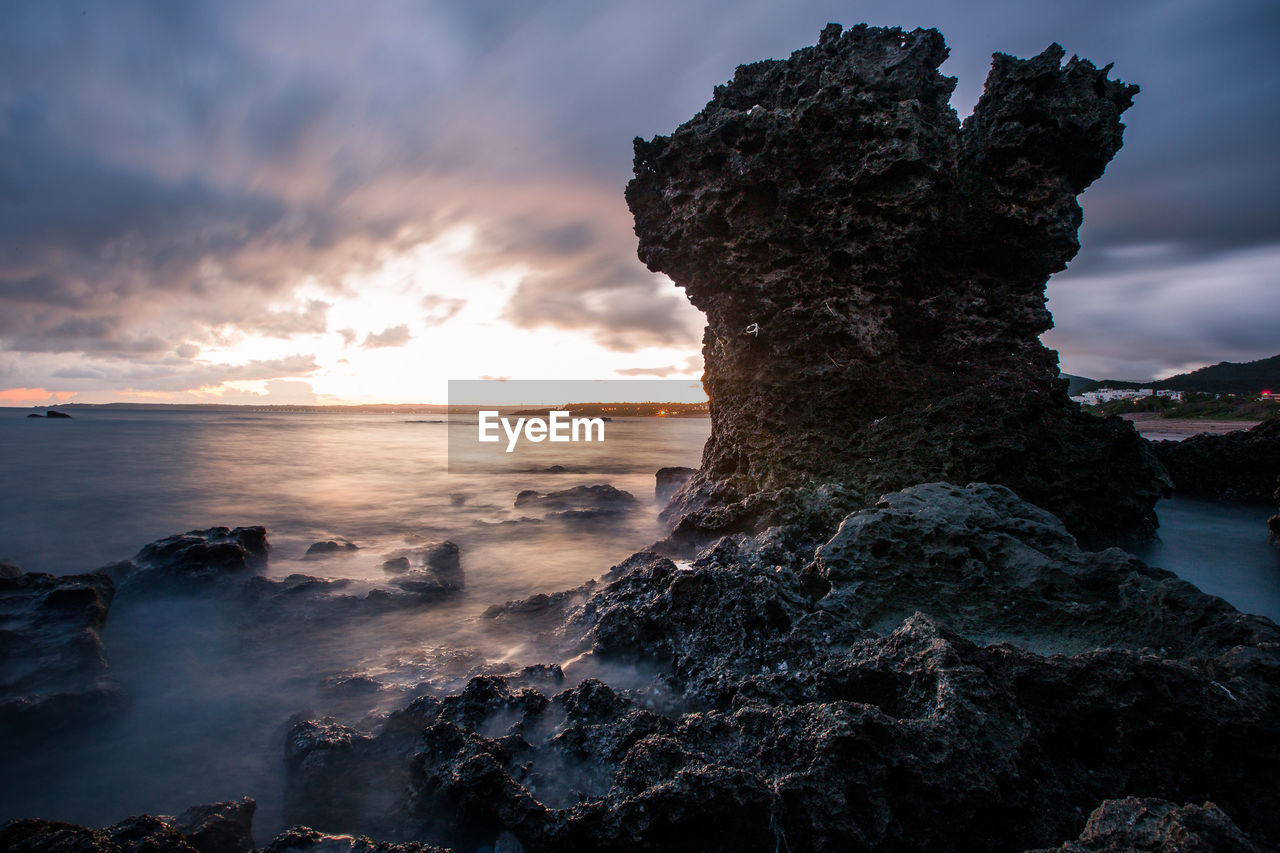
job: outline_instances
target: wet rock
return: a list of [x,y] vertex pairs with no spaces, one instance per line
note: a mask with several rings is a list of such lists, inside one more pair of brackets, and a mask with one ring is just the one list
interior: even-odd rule
[[303,559],[319,559],[339,554],[353,553],[360,549],[356,545],[348,541],[325,540],[327,541],[318,541],[309,546]]
[[278,835],[263,849],[262,853],[306,853],[310,851],[317,853],[449,853],[442,848],[416,841],[394,842],[376,841],[364,836],[336,835],[326,834],[300,825]]
[[1271,418],[1248,430],[1215,435],[1202,433],[1180,441],[1152,442],[1152,449],[1171,476],[1178,494],[1226,501],[1265,502],[1272,499],[1280,472],[1280,418]]
[[955,81],[937,73],[948,49],[937,31],[828,26],[818,43],[787,58],[744,65],[701,112],[669,136],[635,141],[635,175],[626,192],[639,240],[639,257],[652,271],[667,273],[707,317],[703,352],[713,428],[698,473],[678,492],[666,512],[677,544],[702,543],[724,534],[804,521],[803,494],[828,485],[826,498],[808,501],[822,527],[885,493],[930,480],[998,482],[1060,516],[1074,533],[1091,537],[1155,527],[1154,505],[1169,483],[1132,424],[1085,415],[1069,398],[1053,354],[1038,339],[1053,324],[1044,299],[1045,281],[1077,253],[1081,211],[1076,199],[1121,147],[1123,114],[1137,90],[1079,58],[1067,60],[1058,44],[1028,61],[997,53],[975,113],[961,125],[949,102]]
[[55,410],[49,410],[46,414],[46,418],[51,419],[69,419],[73,416],[67,413]]
[[403,573],[409,571],[411,567],[411,562],[407,556],[400,556],[383,561],[382,568],[385,571],[395,573]]
[[446,590],[453,591],[462,589],[465,584],[465,577],[461,566],[459,546],[451,541],[445,541],[429,547],[424,556],[424,564]]
[[270,547],[263,526],[237,527],[217,527],[171,536],[146,545],[133,558],[131,563],[115,564],[112,572],[123,579],[122,588],[131,593],[178,593],[203,591],[228,581],[238,581],[266,564]]
[[7,558],[0,558],[0,581],[19,579],[23,573],[21,568]]
[[392,581],[395,586],[414,594],[431,598],[443,597],[462,590],[465,586],[465,574],[461,566],[459,545],[451,541],[444,541],[413,552],[414,556],[422,561],[422,569],[412,569],[408,555],[396,562],[397,568],[388,570],[403,574],[402,578]]
[[463,493],[450,493],[450,505],[454,507],[459,507],[464,506],[467,500],[467,495]]
[[0,848],[13,853],[171,853],[197,853],[197,849],[187,842],[179,832],[161,819],[148,815],[129,818],[104,829],[92,829],[67,823],[37,819],[13,820],[0,827]]
[[[122,709],[125,696],[117,682],[110,677],[101,636],[115,592],[115,585],[106,573],[63,576],[21,572],[15,577],[0,578],[0,727],[11,733],[54,733]],[[0,750],[19,746],[15,741],[0,745]]]
[[247,796],[236,800],[213,804],[193,806],[176,817],[172,822],[173,827],[186,839],[187,843],[202,853],[248,853],[255,848],[252,833],[252,822],[257,803]]
[[1150,798],[1127,797],[1123,799],[1106,801],[1093,812],[1079,838],[1051,850],[1031,851],[1027,853],[1129,853],[1133,851],[1199,851],[1203,853],[1260,853],[1260,849],[1213,803],[1179,806],[1166,801]]
[[660,503],[665,503],[696,473],[696,469],[675,466],[661,468],[655,474],[655,499]]
[[1208,798],[1263,848],[1280,838],[1280,795],[1269,782],[1280,769],[1280,629],[1116,550],[1083,552],[1058,519],[997,485],[923,484],[849,516],[829,540],[800,561],[780,533],[724,538],[687,565],[642,551],[581,590],[498,607],[488,617],[536,625],[559,653],[650,673],[628,690],[589,679],[549,697],[554,685],[526,686],[505,678],[483,677],[421,716],[420,741],[392,763],[412,765],[401,806],[385,829],[466,849],[492,843],[495,830],[508,831],[529,851],[612,845],[638,849],[953,849],[958,832],[972,850],[1050,847],[1079,835],[1096,804],[1139,792],[1173,802]]
[[562,513],[616,513],[632,511],[637,503],[633,495],[607,484],[576,486],[568,489],[546,493],[530,490],[520,491],[515,500],[515,507],[539,509],[546,511],[558,511]]

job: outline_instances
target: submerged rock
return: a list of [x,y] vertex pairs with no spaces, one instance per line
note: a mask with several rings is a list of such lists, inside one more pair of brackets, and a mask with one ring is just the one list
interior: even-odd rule
[[1178,494],[1226,501],[1265,502],[1273,498],[1280,475],[1280,418],[1271,418],[1247,430],[1221,434],[1199,434],[1180,441],[1152,442],[1153,450],[1170,475]]
[[[652,271],[667,273],[707,317],[703,351],[712,427],[700,469],[666,510],[677,543],[706,541],[722,534],[814,519],[823,527],[886,492],[931,480],[998,482],[1061,517],[1075,534],[1090,536],[1155,529],[1154,505],[1169,484],[1131,423],[1086,415],[1069,399],[1053,353],[1038,338],[1053,325],[1044,296],[1046,280],[1077,253],[1081,209],[1075,197],[1099,177],[1122,143],[1122,115],[1137,91],[1078,57],[1065,62],[1058,44],[1028,61],[997,53],[975,113],[961,125],[949,101],[955,81],[936,71],[949,52],[937,30],[857,27],[845,32],[832,23],[818,42],[786,59],[745,64],[700,113],[666,137],[635,141],[635,176],[625,192],[639,239],[639,257]],[[802,508],[803,493],[826,485],[828,494]]]
[[339,554],[352,553],[359,550],[358,546],[348,541],[341,541],[328,540],[324,541],[318,541],[309,546],[303,559],[317,559]]
[[635,497],[628,492],[618,489],[608,484],[582,485],[548,493],[542,493],[532,489],[521,491],[515,499],[515,507],[532,508],[565,512],[627,512],[633,509],[637,503]]
[[661,468],[655,474],[655,499],[660,503],[665,503],[696,473],[696,469],[675,466]]
[[[21,572],[0,577],[0,726],[7,734],[32,733],[54,734],[122,709],[125,695],[117,682],[109,675],[102,636],[116,588],[106,573],[63,576]],[[8,739],[0,751],[29,745]]]

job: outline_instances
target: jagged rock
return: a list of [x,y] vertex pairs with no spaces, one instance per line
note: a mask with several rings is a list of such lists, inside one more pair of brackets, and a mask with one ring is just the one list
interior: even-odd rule
[[6,558],[0,558],[0,580],[18,580],[23,574],[22,569],[10,560]]
[[217,527],[171,536],[146,545],[129,561],[112,565],[111,572],[122,581],[122,588],[131,593],[179,593],[203,591],[229,580],[237,580],[266,564],[270,547],[264,526],[235,527]]
[[655,474],[655,499],[660,503],[665,503],[696,473],[696,469],[674,466],[659,469]]
[[13,853],[198,853],[197,849],[189,844],[177,830],[159,818],[147,815],[129,818],[109,827],[97,830],[67,823],[35,819],[12,820],[0,828],[0,848]]
[[256,804],[252,798],[244,797],[239,800],[192,807],[176,818],[145,815],[132,817],[104,829],[94,829],[62,822],[32,819],[10,821],[0,829],[0,849],[17,853],[173,853],[248,853],[254,848],[251,832],[251,823]]
[[625,513],[634,509],[637,503],[633,495],[608,484],[577,486],[568,489],[546,493],[542,493],[532,489],[521,491],[515,499],[515,506],[553,511],[555,516],[569,519]]
[[[122,709],[125,695],[117,682],[110,677],[101,636],[116,589],[112,580],[105,572],[65,576],[19,572],[17,576],[0,578],[0,727],[11,734],[39,732],[51,734]],[[0,749],[19,747],[19,742],[10,738]]]
[[1217,435],[1211,434],[1195,435],[1181,441],[1152,442],[1153,450],[1170,475],[1178,494],[1229,501],[1265,502],[1273,497],[1280,472],[1280,418],[1271,418],[1248,430]]
[[[781,531],[723,538],[688,565],[642,551],[579,590],[493,608],[486,616],[540,631],[560,656],[634,670],[636,687],[620,690],[589,678],[570,688],[490,676],[474,679],[456,696],[415,705],[411,724],[351,741],[356,763],[383,761],[408,784],[375,831],[473,849],[508,831],[529,851],[603,847],[641,850],[1022,849],[1057,845],[1079,835],[1097,803],[1139,793],[1175,802],[1210,799],[1263,847],[1280,839],[1280,794],[1270,782],[1280,770],[1280,629],[1114,549],[1083,552],[1058,519],[997,485],[922,484],[849,516],[829,540],[805,557]],[[354,776],[346,767],[334,771],[334,781]]]
[[335,853],[450,853],[445,849],[416,841],[398,842],[375,841],[365,836],[335,835],[322,833],[307,827],[298,826],[276,836],[268,846],[263,849],[262,853]]
[[303,559],[318,559],[338,554],[352,553],[359,550],[358,546],[348,541],[341,541],[328,540],[324,541],[318,541],[309,546]]
[[1079,838],[1051,850],[1031,851],[1027,853],[1167,853],[1262,853],[1260,849],[1213,803],[1179,806],[1159,799],[1128,797],[1123,799],[1106,801],[1094,811]]
[[252,822],[256,807],[256,801],[247,796],[236,800],[213,804],[193,806],[176,817],[171,823],[191,846],[202,853],[250,853],[255,847],[252,835]]
[[1076,57],[1064,64],[1058,44],[1027,61],[996,53],[982,99],[962,127],[948,102],[955,82],[936,71],[948,52],[937,30],[857,27],[845,32],[832,23],[818,42],[783,59],[744,65],[700,113],[667,137],[635,141],[635,175],[626,192],[639,240],[639,257],[652,271],[667,273],[707,317],[703,352],[713,428],[699,470],[665,511],[678,544],[805,519],[802,493],[829,483],[827,496],[811,502],[820,528],[886,492],[933,480],[998,482],[1060,516],[1078,536],[1155,529],[1154,503],[1169,487],[1160,467],[1130,423],[1085,415],[1068,397],[1054,354],[1038,341],[1053,322],[1045,306],[1044,283],[1077,252],[1081,210],[1076,200],[1122,145],[1121,115],[1137,90]]
[[383,562],[382,567],[384,571],[395,573],[403,573],[409,571],[411,567],[411,563],[408,557],[404,555],[389,559]]

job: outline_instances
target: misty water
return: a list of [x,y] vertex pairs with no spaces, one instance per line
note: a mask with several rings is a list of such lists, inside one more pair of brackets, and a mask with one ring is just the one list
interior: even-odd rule
[[[104,635],[112,671],[131,699],[120,717],[65,736],[6,768],[0,787],[0,818],[40,816],[101,826],[141,812],[176,814],[190,805],[251,795],[260,802],[254,830],[261,841],[282,827],[283,743],[292,715],[333,715],[350,724],[376,725],[376,714],[404,705],[412,694],[455,690],[471,675],[557,660],[557,649],[536,647],[529,637],[499,633],[480,615],[490,604],[578,586],[660,537],[653,474],[660,466],[696,465],[710,426],[706,419],[615,418],[604,444],[539,445],[531,455],[448,471],[448,431],[474,430],[474,420],[445,423],[442,416],[414,414],[324,414],[137,410],[76,410],[71,421],[26,420],[24,411],[0,409],[0,460],[6,483],[0,494],[0,553],[28,571],[74,574],[130,557],[146,542],[194,528],[263,524],[273,546],[266,574],[279,579],[294,573],[351,580],[345,595],[388,585],[384,559],[447,538],[460,545],[467,588],[452,599],[406,610],[339,620],[310,618],[246,619],[235,598],[201,595],[154,598],[118,595]],[[1280,550],[1265,543],[1266,506],[1237,507],[1180,499],[1161,503],[1161,539],[1139,553],[1248,611],[1280,619]],[[590,522],[534,521],[513,500],[522,489],[552,490],[605,482],[636,495],[640,506],[623,517]],[[320,561],[303,559],[309,544],[330,538],[352,540],[360,550]],[[568,667],[570,680],[593,674]]]

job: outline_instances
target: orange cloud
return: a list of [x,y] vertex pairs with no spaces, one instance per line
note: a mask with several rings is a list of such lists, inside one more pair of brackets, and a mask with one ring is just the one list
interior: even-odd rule
[[63,402],[72,397],[75,392],[52,392],[42,388],[13,388],[0,390],[0,404],[13,406],[46,404]]

